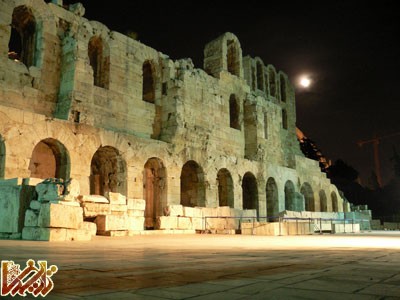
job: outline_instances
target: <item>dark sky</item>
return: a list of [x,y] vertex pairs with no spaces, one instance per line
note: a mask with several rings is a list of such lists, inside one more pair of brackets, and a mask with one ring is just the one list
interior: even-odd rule
[[[196,67],[202,68],[203,52],[205,44],[225,32],[232,32],[240,39],[243,55],[258,56],[267,64],[271,64],[288,74],[292,83],[296,83],[299,75],[305,73],[311,76],[314,85],[306,90],[298,89],[296,93],[297,111],[297,126],[310,138],[315,141],[324,154],[333,161],[341,158],[361,173],[362,182],[366,183],[374,166],[372,144],[365,145],[361,148],[356,145],[359,140],[400,132],[400,97],[397,91],[400,86],[399,74],[400,66],[399,54],[400,14],[393,1],[377,1],[367,6],[367,1],[307,1],[290,4],[286,1],[245,1],[239,4],[233,1],[221,3],[217,1],[121,1],[82,1],[86,9],[85,17],[105,23],[110,29],[123,33],[129,30],[138,32],[140,41],[168,55],[174,59],[188,57],[192,58]],[[380,155],[384,182],[388,181],[393,174],[390,159],[394,144],[400,152],[400,136],[380,140]],[[64,0],[64,4],[77,2]]]

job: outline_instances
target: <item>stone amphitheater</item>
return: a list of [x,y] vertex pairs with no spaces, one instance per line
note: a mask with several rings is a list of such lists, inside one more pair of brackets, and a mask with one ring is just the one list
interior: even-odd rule
[[233,33],[225,33],[205,45],[203,69],[195,69],[191,59],[172,60],[167,55],[125,35],[111,30],[106,25],[84,18],[85,9],[82,4],[65,5],[59,0],[47,3],[42,0],[2,0],[0,4],[0,231],[1,237],[41,240],[77,240],[88,239],[95,234],[115,236],[145,233],[157,229],[172,233],[210,230],[214,232],[239,232],[245,221],[274,224],[279,216],[314,218],[343,216],[350,211],[350,205],[320,169],[317,161],[308,159],[302,154],[296,135],[295,91],[286,74],[258,57],[244,56],[238,39]]

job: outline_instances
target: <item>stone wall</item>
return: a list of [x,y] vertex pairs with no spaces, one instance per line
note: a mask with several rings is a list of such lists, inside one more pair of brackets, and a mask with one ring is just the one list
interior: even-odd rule
[[[318,211],[344,211],[349,209],[337,190],[320,170],[317,163],[303,156],[296,138],[295,127],[296,118],[294,88],[285,74],[259,58],[243,57],[240,42],[234,34],[228,32],[205,45],[204,70],[194,68],[190,59],[172,60],[166,55],[124,35],[111,30],[101,23],[84,18],[84,8],[81,4],[61,6],[39,0],[0,1],[0,176],[5,178],[38,176],[43,177],[74,178],[80,183],[81,195],[119,193],[130,199],[142,199],[146,201],[145,228],[154,228],[168,205],[215,207],[227,205],[234,209],[255,209],[259,217],[274,216],[286,209]],[[10,27],[23,31],[27,23],[36,30],[33,36],[22,36],[26,50],[32,54],[29,58],[23,52],[16,56],[9,41],[15,33]]]

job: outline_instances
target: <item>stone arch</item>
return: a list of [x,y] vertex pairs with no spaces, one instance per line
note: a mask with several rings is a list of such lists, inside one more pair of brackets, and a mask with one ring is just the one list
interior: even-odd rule
[[32,9],[24,5],[22,5],[14,8],[12,16],[11,33],[9,43],[9,48],[8,55],[10,59],[15,59],[20,61],[28,67],[36,65],[36,20],[32,12]]
[[155,80],[154,76],[155,72],[153,63],[149,60],[147,60],[143,63],[142,68],[142,80],[143,78],[142,91],[143,101],[149,102],[150,103],[154,103],[155,99]]
[[205,207],[205,190],[204,173],[202,168],[195,161],[191,160],[183,165],[181,173],[181,205],[191,207],[198,206]]
[[285,210],[294,211],[296,211],[295,196],[295,189],[294,185],[292,181],[288,180],[289,181],[286,181],[284,189],[285,197]]
[[228,39],[226,43],[227,51],[226,57],[227,61],[227,71],[233,75],[240,77],[241,59],[240,51],[238,43],[235,39]]
[[320,190],[319,192],[320,204],[320,211],[323,212],[327,212],[328,210],[328,206],[326,194],[324,190]]
[[88,47],[88,52],[89,62],[93,70],[94,85],[99,87],[109,89],[109,76],[110,68],[109,51],[108,44],[99,36],[94,36],[89,40]]
[[5,166],[6,150],[5,143],[1,135],[0,136],[0,178],[4,178],[5,176]]
[[224,168],[219,170],[217,176],[218,188],[218,192],[219,206],[228,206],[232,208],[234,207],[234,195],[233,182],[232,177],[230,173],[227,169]]
[[276,72],[274,68],[270,65],[269,67],[268,65],[268,80],[270,96],[276,97],[277,92],[276,85]]
[[257,85],[257,89],[264,92],[265,91],[264,86],[264,66],[261,60],[260,59],[256,59],[256,63]]
[[251,65],[251,87],[254,92],[256,90],[257,82],[256,77],[257,79],[256,65],[255,67],[253,63]]
[[[266,192],[267,212],[267,217],[274,217],[278,215],[279,211],[279,205],[278,188],[274,178],[270,177],[267,181],[266,188]],[[268,219],[268,221],[276,221],[279,219]]]
[[256,209],[258,215],[258,188],[257,181],[254,175],[250,172],[246,172],[242,180],[242,184],[243,204],[243,209]]
[[230,127],[236,129],[240,130],[240,108],[239,101],[235,95],[233,94],[232,94],[229,99],[229,109],[230,123]]
[[282,109],[282,128],[284,129],[288,129],[288,126],[287,113],[286,109]]
[[304,197],[305,203],[305,210],[308,211],[315,211],[315,204],[314,193],[310,184],[306,182],[304,182],[301,187],[300,192]]
[[286,102],[287,97],[286,84],[286,79],[284,75],[282,74],[281,73],[279,77],[280,87],[280,92],[281,100],[282,102]]
[[339,207],[338,204],[338,200],[337,195],[333,190],[331,193],[332,209],[333,212],[337,212],[339,211],[338,208]]
[[154,229],[156,225],[156,221],[157,217],[163,215],[163,209],[166,204],[167,200],[167,172],[163,162],[161,159],[153,157],[148,160],[144,166],[143,181],[143,190],[144,198],[146,202],[145,211],[145,229]]
[[126,195],[126,163],[122,156],[116,148],[109,146],[101,146],[94,154],[91,161],[90,189],[90,193],[99,195],[108,196],[108,192],[117,192]]
[[43,178],[41,179],[52,178],[61,178],[68,181],[70,174],[70,159],[69,152],[63,144],[57,140],[52,138],[48,138],[40,141],[33,149],[31,158],[29,166],[29,170],[31,171],[30,177]]

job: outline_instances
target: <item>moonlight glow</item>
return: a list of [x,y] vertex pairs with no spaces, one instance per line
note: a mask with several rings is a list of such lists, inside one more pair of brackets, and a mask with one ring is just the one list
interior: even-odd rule
[[306,77],[302,77],[301,79],[300,77],[300,85],[305,88],[309,87],[311,83],[311,80],[310,79]]

